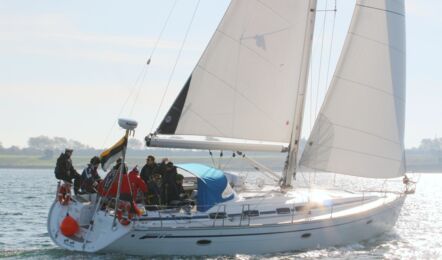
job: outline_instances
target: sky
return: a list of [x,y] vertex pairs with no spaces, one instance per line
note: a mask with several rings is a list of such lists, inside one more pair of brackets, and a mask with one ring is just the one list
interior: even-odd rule
[[[129,1],[43,0],[0,0],[0,115],[2,123],[0,129],[0,142],[7,147],[13,145],[25,147],[29,137],[44,135],[51,137],[58,136],[74,139],[95,147],[101,148],[112,145],[124,132],[115,125],[118,117],[130,117],[140,122],[134,137],[140,140],[156,128],[193,69],[228,5],[229,0],[133,0]],[[405,141],[406,147],[418,146],[421,139],[442,136],[442,75],[441,71],[442,51],[442,0],[406,0],[407,22],[407,106]],[[308,85],[318,87],[318,78],[322,79],[319,83],[320,91],[312,94],[321,98],[325,95],[327,86],[344,40],[354,5],[354,0],[337,0],[336,27],[332,27],[334,17],[333,12],[318,12],[312,59],[313,81]],[[309,115],[315,110],[319,110],[319,105],[310,105],[307,98],[303,135],[307,137],[313,121]],[[318,9],[334,9],[335,0],[318,0]],[[318,64],[322,53],[323,60],[321,69]],[[329,70],[324,64],[328,64],[328,56],[331,65]],[[150,56],[150,65],[145,64]]]

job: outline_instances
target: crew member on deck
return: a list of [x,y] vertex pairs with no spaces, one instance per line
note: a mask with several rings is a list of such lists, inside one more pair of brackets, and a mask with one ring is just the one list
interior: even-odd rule
[[165,201],[164,199],[165,204],[170,204],[171,201],[177,199],[177,195],[178,193],[176,185],[176,178],[177,172],[176,168],[173,164],[173,163],[169,161],[166,165],[164,174],[163,175],[163,190]]
[[157,165],[155,161],[155,157],[151,155],[149,155],[146,160],[146,164],[142,167],[141,171],[140,176],[144,181],[147,184],[152,178],[154,171],[157,167]]
[[154,173],[151,180],[148,184],[148,190],[147,203],[145,204],[152,205],[162,205],[163,200],[162,197],[162,178],[160,173],[157,169]]
[[56,178],[63,181],[70,186],[71,184],[72,186],[72,181],[74,178],[74,193],[77,194],[81,194],[80,189],[81,182],[81,178],[77,171],[74,168],[72,164],[71,156],[73,152],[73,150],[72,149],[66,148],[64,153],[61,154],[57,160],[56,166],[54,171],[55,175]]
[[98,185],[101,181],[101,178],[98,173],[98,167],[100,163],[100,161],[99,157],[95,156],[91,158],[90,163],[83,171],[81,175],[81,189],[83,192],[90,193],[96,193],[97,191],[96,189]]
[[145,198],[147,198],[147,194],[148,190],[147,191],[147,186],[143,179],[140,178],[138,170],[136,166],[130,173],[129,171],[129,181],[131,185],[131,190],[133,198],[134,201],[137,202],[138,195],[141,193],[142,200],[144,203]]

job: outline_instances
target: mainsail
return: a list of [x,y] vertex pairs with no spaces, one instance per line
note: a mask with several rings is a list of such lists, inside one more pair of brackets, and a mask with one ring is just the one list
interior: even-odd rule
[[404,145],[405,95],[405,27],[404,0],[358,0],[356,6],[352,21],[334,76],[322,107],[313,128],[309,139],[299,164],[310,168],[349,175],[376,178],[391,178],[401,176],[405,172]]
[[[294,125],[297,120],[295,115],[298,103],[304,100],[297,97],[304,94],[305,83],[302,76],[307,73],[309,55],[311,50],[311,40],[314,26],[310,18],[316,4],[316,0],[233,0],[192,74],[152,138],[148,140],[148,145],[157,146],[180,147],[180,141],[187,136],[200,136],[211,139],[211,142],[202,142],[197,148],[204,149],[216,148],[216,140],[230,139],[235,141],[224,142],[223,149],[240,150],[247,149],[247,143],[239,140],[255,141],[252,149],[261,150],[283,150],[290,142]],[[162,134],[180,136],[173,145],[170,138],[161,138]],[[266,143],[273,143],[267,147]],[[167,139],[166,143],[161,141]]]

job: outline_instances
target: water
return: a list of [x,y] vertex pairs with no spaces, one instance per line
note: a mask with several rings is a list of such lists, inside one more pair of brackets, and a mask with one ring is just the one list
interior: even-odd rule
[[[379,237],[360,243],[343,246],[305,252],[291,252],[268,255],[238,255],[234,257],[221,256],[216,258],[229,259],[259,259],[263,258],[276,259],[383,259],[442,259],[442,194],[441,190],[442,174],[422,174],[416,194],[408,197],[405,203],[395,228],[391,231]],[[2,179],[0,183],[0,258],[19,259],[43,259],[47,258],[70,259],[90,258],[95,259],[139,259],[141,258],[110,254],[85,254],[66,251],[55,246],[49,238],[46,228],[47,213],[55,195],[55,183],[52,170],[6,169],[0,169],[0,175]]]

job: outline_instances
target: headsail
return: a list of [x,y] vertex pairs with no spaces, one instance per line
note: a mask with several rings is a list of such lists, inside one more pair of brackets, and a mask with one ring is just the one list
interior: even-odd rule
[[[303,53],[311,49],[305,47],[305,39],[311,36],[313,28],[310,24],[309,13],[315,11],[311,7],[316,0],[233,0],[210,42],[185,86],[157,130],[156,134],[229,138],[237,140],[251,140],[289,144],[294,120],[297,97],[300,91],[299,79],[303,69]],[[150,145],[161,146],[161,142],[158,138]],[[235,144],[230,148],[236,150]]]
[[404,0],[358,0],[348,34],[332,81],[323,105],[313,128],[312,132],[301,159],[300,164],[306,167],[349,175],[376,178],[391,178],[401,176],[405,172],[404,151],[405,90],[405,27]]

